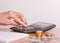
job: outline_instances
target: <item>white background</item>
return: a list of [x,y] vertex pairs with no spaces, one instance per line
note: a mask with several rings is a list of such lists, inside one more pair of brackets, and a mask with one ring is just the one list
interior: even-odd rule
[[14,10],[20,12],[22,12],[26,18],[28,22],[28,24],[29,24],[39,21],[52,23],[56,24],[59,29],[60,27],[60,0],[0,0],[0,12],[2,12],[10,10]]

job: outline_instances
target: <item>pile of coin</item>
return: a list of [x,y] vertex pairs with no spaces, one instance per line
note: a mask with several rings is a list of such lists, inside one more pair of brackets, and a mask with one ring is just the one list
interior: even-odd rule
[[40,31],[36,31],[36,33],[33,33],[29,34],[29,38],[31,38],[40,39],[49,37],[53,36],[53,34],[46,32]]
[[41,31],[37,31],[36,33],[36,37],[37,39],[41,39],[43,32]]

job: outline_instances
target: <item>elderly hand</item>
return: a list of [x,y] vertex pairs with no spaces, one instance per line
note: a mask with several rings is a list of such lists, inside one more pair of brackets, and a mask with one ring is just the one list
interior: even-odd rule
[[17,12],[13,11],[10,11],[6,12],[0,13],[0,25],[17,25],[15,26],[20,25],[21,25],[25,27],[27,27],[27,23],[26,20],[22,14],[22,13]]

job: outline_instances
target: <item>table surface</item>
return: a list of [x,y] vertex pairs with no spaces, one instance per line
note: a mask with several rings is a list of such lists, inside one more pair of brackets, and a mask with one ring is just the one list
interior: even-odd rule
[[[49,31],[47,31],[55,35],[56,36],[60,36],[60,29],[59,28],[55,28]],[[27,41],[23,39],[19,39],[21,40],[17,40],[9,43],[30,43],[32,42],[27,42]],[[11,32],[15,32],[13,30],[9,29],[0,29],[0,31]],[[60,39],[58,40],[53,40],[46,43],[60,43]]]

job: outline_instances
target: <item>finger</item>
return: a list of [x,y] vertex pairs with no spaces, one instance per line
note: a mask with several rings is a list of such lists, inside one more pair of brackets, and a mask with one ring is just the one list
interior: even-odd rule
[[11,17],[18,23],[25,27],[26,27],[26,24],[25,23],[21,21],[22,20],[15,16]]
[[13,20],[10,20],[11,25],[16,25],[14,26],[20,25]]
[[26,20],[23,15],[19,15],[22,22],[25,22],[23,23],[27,24]]
[[3,22],[7,25],[13,25],[17,26],[18,24],[13,20],[11,20],[7,19],[6,22]]
[[27,24],[26,20],[23,14],[18,12],[15,12],[18,18],[20,18],[22,22],[25,22],[23,23]]
[[20,17],[22,21],[26,24],[27,24],[27,22],[23,15],[20,16],[22,17]]

